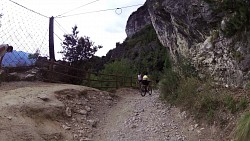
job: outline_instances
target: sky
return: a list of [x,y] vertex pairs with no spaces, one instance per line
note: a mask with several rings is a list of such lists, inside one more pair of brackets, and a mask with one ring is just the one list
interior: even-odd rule
[[[55,53],[63,49],[60,44],[64,38],[62,35],[72,33],[72,28],[74,25],[78,25],[79,36],[87,36],[97,45],[101,45],[104,47],[95,54],[98,56],[104,56],[111,49],[115,48],[116,42],[123,42],[126,37],[125,29],[127,20],[132,12],[136,11],[140,6],[139,4],[144,4],[146,0],[12,0],[26,7],[42,14],[49,17],[56,17],[55,20],[54,26],[55,28],[54,33],[56,34],[55,39]],[[131,6],[134,5],[138,5],[132,7],[119,9],[100,12],[90,13],[86,14],[87,12],[118,8],[122,7]],[[56,58],[61,58],[62,55],[56,54]],[[57,16],[61,14],[66,17],[57,17]],[[69,16],[74,15],[76,16]]]

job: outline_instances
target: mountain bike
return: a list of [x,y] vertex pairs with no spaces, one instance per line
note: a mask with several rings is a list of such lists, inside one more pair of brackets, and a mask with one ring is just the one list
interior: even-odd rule
[[147,92],[150,96],[152,93],[152,87],[149,83],[148,88],[147,90],[147,86],[142,84],[141,83],[140,92],[142,97],[144,97],[146,94]]

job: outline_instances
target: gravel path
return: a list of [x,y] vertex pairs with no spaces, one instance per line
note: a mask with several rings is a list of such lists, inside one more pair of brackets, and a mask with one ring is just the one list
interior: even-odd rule
[[[84,96],[91,96],[89,97],[82,97],[88,99],[87,105],[77,104],[80,102],[85,102],[78,98],[77,101],[73,101],[69,103],[66,102],[66,106],[73,106],[72,109],[77,108],[81,108],[71,111],[75,115],[67,119],[72,122],[71,129],[69,130],[60,126],[57,121],[55,124],[47,123],[48,120],[43,121],[45,127],[40,125],[42,120],[39,117],[39,126],[29,118],[25,119],[22,114],[14,113],[18,111],[23,104],[26,110],[28,104],[35,109],[40,109],[46,113],[54,106],[56,102],[63,107],[63,103],[60,103],[54,96],[53,92],[60,90],[64,90],[67,95],[74,95],[77,90],[85,90],[85,87],[70,85],[62,85],[36,82],[38,83],[16,83],[2,83],[0,92],[0,96],[2,100],[0,107],[2,104],[0,117],[1,119],[1,127],[7,127],[10,125],[20,125],[21,122],[26,125],[26,120],[29,128],[24,132],[21,126],[19,131],[15,126],[15,133],[14,131],[8,134],[4,133],[0,134],[1,139],[8,140],[2,137],[8,137],[19,138],[19,133],[23,137],[27,134],[23,140],[32,137],[34,141],[36,137],[41,137],[39,136],[29,136],[31,133],[35,135],[40,135],[41,131],[49,132],[48,127],[53,126],[58,124],[58,128],[51,127],[50,129],[59,130],[56,132],[65,132],[66,137],[71,137],[70,132],[73,136],[74,140],[85,141],[89,140],[94,141],[223,141],[215,136],[219,133],[213,128],[196,124],[197,123],[186,117],[186,112],[181,112],[178,108],[170,107],[159,99],[159,91],[154,91],[152,95],[147,95],[143,97],[139,94],[138,90],[128,89],[120,89],[114,94],[109,94],[105,99],[103,92],[96,90],[87,91],[89,94]],[[86,117],[87,122],[96,120],[96,125],[88,128],[82,119],[85,112],[81,109],[86,109],[86,106],[92,109]],[[47,96],[50,100],[46,102],[42,101],[38,96]],[[77,131],[85,131],[85,128],[89,136],[81,134]],[[5,112],[8,106],[12,112]],[[12,105],[17,105],[15,112]],[[63,108],[59,108],[63,110],[59,113],[64,112]],[[41,106],[38,108],[33,106]],[[76,113],[79,109],[80,113]],[[34,127],[29,125],[34,124]],[[42,110],[47,108],[49,110]],[[75,120],[79,118],[81,120]]]
[[121,94],[118,94],[121,98],[117,105],[105,116],[101,120],[101,124],[94,139],[96,141],[212,141],[215,139],[209,139],[209,134],[203,137],[202,133],[205,128],[198,127],[200,126],[185,119],[185,112],[181,112],[177,109],[168,107],[159,100],[159,92],[154,91],[152,96],[146,95],[145,97],[141,97],[136,91],[132,92],[121,92]]

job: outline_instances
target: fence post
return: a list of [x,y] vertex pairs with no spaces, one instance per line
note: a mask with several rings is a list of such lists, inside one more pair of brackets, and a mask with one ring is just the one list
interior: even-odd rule
[[87,86],[90,87],[90,72],[87,72]]
[[116,79],[116,89],[118,89],[118,75],[117,74],[115,75]]
[[133,76],[131,76],[131,87],[133,87]]
[[50,17],[49,22],[49,56],[51,60],[54,59],[55,60],[54,45],[54,17],[52,17],[54,16]]
[[124,76],[120,76],[123,78],[121,78],[122,82],[121,83],[122,87],[126,87],[125,82],[125,77]]
[[54,68],[53,70],[54,66],[54,59],[51,59],[50,62],[49,69],[50,75],[49,76],[50,82],[53,82],[53,76]]

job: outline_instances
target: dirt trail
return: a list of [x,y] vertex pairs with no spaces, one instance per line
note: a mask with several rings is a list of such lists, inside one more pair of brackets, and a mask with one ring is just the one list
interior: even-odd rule
[[155,91],[152,96],[146,95],[146,97],[141,97],[137,91],[133,90],[128,90],[124,89],[119,91],[118,91],[117,95],[121,98],[119,103],[109,111],[109,113],[102,119],[102,123],[100,126],[94,139],[96,141],[215,141],[212,134],[211,128],[207,128],[201,127],[197,124],[190,120],[185,119],[185,112],[181,112],[176,108],[171,108],[162,103],[159,99],[159,92]]
[[145,97],[141,97],[137,90],[131,89],[119,89],[113,94],[82,86],[69,85],[63,84],[55,84],[36,82],[14,82],[12,83],[3,83],[0,87],[0,141],[25,141],[29,140],[36,141],[84,141],[88,140],[97,141],[220,141],[212,134],[216,131],[208,127],[203,127],[186,118],[185,112],[181,112],[176,108],[170,107],[163,103],[158,98],[160,92],[154,91],[152,96],[146,95]]

